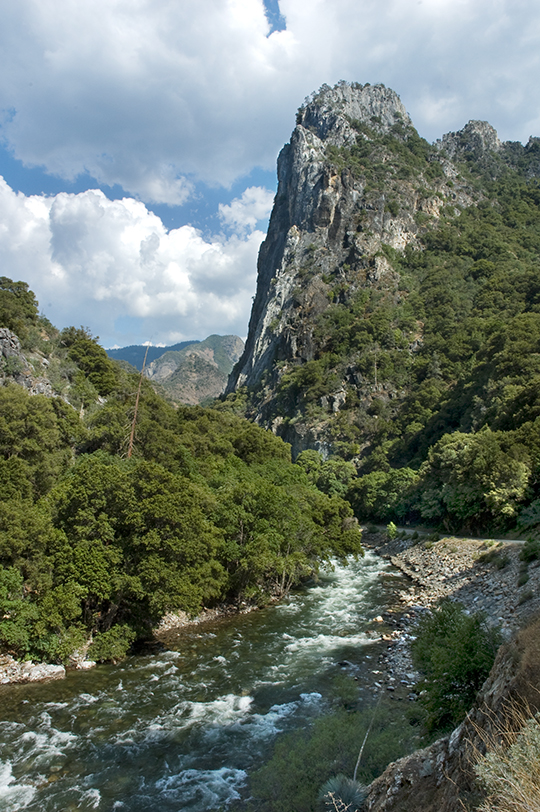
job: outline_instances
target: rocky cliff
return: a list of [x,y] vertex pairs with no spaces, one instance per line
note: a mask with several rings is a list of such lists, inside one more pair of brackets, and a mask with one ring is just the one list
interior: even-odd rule
[[[293,453],[315,447],[325,455],[336,452],[336,441],[356,439],[356,451],[349,449],[349,458],[361,452],[368,442],[370,415],[375,400],[390,408],[392,418],[406,394],[408,383],[398,370],[410,367],[410,359],[424,348],[424,318],[414,299],[415,287],[399,269],[400,259],[412,250],[422,250],[425,234],[483,198],[483,191],[468,172],[468,167],[495,176],[502,166],[521,160],[525,153],[539,150],[536,138],[526,146],[500,143],[496,131],[486,122],[470,121],[461,132],[447,134],[433,146],[420,138],[397,94],[383,85],[341,84],[331,88],[325,85],[298,110],[295,130],[278,158],[278,189],[266,239],[261,246],[258,263],[258,281],[245,350],[229,379],[228,394],[246,386],[248,393],[247,416],[272,429],[293,444]],[[527,172],[535,174],[535,163],[529,160]]]
[[41,353],[34,351],[31,363],[23,353],[20,341],[16,334],[5,327],[0,327],[0,386],[11,380],[26,388],[30,394],[41,394],[51,397],[53,393],[52,385],[45,374],[49,365],[48,359]]

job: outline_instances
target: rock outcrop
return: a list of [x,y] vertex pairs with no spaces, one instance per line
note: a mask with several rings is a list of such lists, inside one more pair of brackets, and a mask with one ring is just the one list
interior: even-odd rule
[[[366,426],[382,407],[391,422],[407,398],[409,381],[394,370],[410,366],[411,356],[423,357],[425,311],[414,303],[422,284],[422,274],[406,279],[411,266],[400,262],[408,247],[423,250],[426,236],[442,222],[459,242],[459,228],[452,225],[463,209],[488,198],[486,183],[511,169],[521,179],[540,173],[539,140],[531,138],[527,145],[501,141],[490,123],[471,120],[461,131],[449,133],[432,146],[418,135],[398,95],[383,85],[342,84],[325,86],[299,109],[295,129],[278,157],[278,187],[267,235],[259,253],[257,286],[244,353],[229,378],[228,394],[246,386],[248,394],[247,416],[291,442],[294,454],[311,447],[324,454],[341,453],[334,444],[343,437],[345,425],[361,427],[347,457],[360,459],[370,443]],[[393,373],[378,369],[378,358],[382,350],[393,355]],[[354,322],[354,340],[345,341],[344,330]],[[390,326],[385,334],[380,328],[377,310]],[[439,372],[435,357],[428,373],[436,378]],[[406,320],[395,315],[408,309]]]
[[66,676],[66,671],[63,666],[44,663],[35,663],[31,661],[23,662],[17,661],[8,655],[0,655],[0,684],[38,682],[62,679]]
[[[318,445],[315,426],[299,419],[293,426],[283,424],[283,417],[294,418],[294,404],[287,407],[291,413],[283,415],[283,401],[277,409],[279,383],[290,370],[319,356],[322,341],[316,325],[332,302],[348,303],[361,290],[381,290],[396,303],[406,294],[387,256],[389,251],[402,252],[407,245],[418,245],[418,238],[430,223],[437,222],[443,208],[469,205],[473,199],[473,192],[459,177],[459,172],[444,150],[430,147],[419,138],[398,95],[383,85],[338,84],[335,88],[324,87],[297,113],[297,123],[290,140],[278,157],[278,188],[266,238],[261,247],[258,262],[258,281],[244,353],[230,376],[227,393],[244,386],[256,393],[248,416],[285,437],[299,451],[306,447],[320,447],[325,434],[323,428]],[[367,398],[380,390],[383,397],[397,397],[397,393],[385,393],[375,380],[366,382],[351,363],[320,405],[330,413],[339,412],[351,387]],[[495,132],[490,128],[473,131],[487,143],[499,143]],[[423,154],[420,168],[406,165],[413,149]],[[421,324],[416,339],[421,342]]]
[[[12,380],[27,389],[31,395],[40,394],[50,397],[54,395],[51,383],[43,374],[36,374],[34,367],[23,354],[21,344],[17,335],[7,328],[0,326],[0,385],[7,380]],[[45,372],[49,363],[43,356],[40,360],[41,367],[40,372]]]
[[397,94],[383,86],[339,85],[335,89],[324,88],[304,107],[300,109],[290,143],[283,148],[278,159],[278,189],[266,239],[261,246],[258,264],[258,283],[245,350],[229,381],[228,392],[241,385],[255,386],[275,359],[298,358],[308,360],[313,357],[314,344],[310,326],[299,316],[306,313],[313,317],[327,308],[329,286],[322,275],[339,273],[344,280],[348,269],[361,270],[366,281],[380,282],[390,271],[383,258],[370,262],[383,237],[390,245],[403,247],[414,238],[417,230],[411,216],[401,217],[398,222],[385,212],[385,195],[378,193],[374,196],[367,192],[365,180],[333,165],[328,153],[328,147],[341,148],[355,145],[359,134],[352,122],[361,123],[378,134],[386,134],[397,123],[410,127],[410,120]]
[[471,120],[461,131],[445,134],[437,144],[440,149],[445,151],[452,160],[471,158],[477,160],[482,159],[488,152],[498,152],[502,146],[496,131],[488,122]]

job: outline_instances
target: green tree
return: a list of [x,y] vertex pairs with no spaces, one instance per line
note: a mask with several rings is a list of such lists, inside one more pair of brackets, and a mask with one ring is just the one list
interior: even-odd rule
[[9,460],[16,457],[25,462],[27,466],[27,474],[37,495],[47,492],[60,475],[65,471],[71,459],[72,453],[71,443],[75,432],[74,423],[66,413],[65,404],[58,405],[55,401],[40,395],[30,396],[22,387],[13,384],[0,388],[0,457]]
[[486,430],[476,434],[457,432],[444,436],[429,452],[427,461],[420,470],[420,488],[419,509],[424,519],[441,521],[448,528],[455,527],[504,526],[516,519],[519,502],[525,498],[531,473],[529,457],[524,447],[514,444],[502,433]]
[[467,614],[461,604],[444,601],[431,614],[424,617],[419,624],[416,638],[411,647],[414,665],[423,673],[424,678],[419,687],[426,693],[420,698],[426,710],[426,724],[429,730],[441,730],[453,728],[461,721],[474,702],[476,695],[489,673],[502,638],[499,629],[487,626],[483,613]]
[[108,396],[115,388],[118,381],[118,374],[116,366],[108,357],[106,351],[97,343],[97,339],[93,338],[89,332],[82,327],[78,329],[71,327],[63,330],[60,334],[60,343],[68,349],[68,357],[77,364],[80,369],[84,372],[90,382],[101,396]]
[[25,282],[15,282],[4,276],[0,276],[0,327],[6,327],[14,332],[21,340],[25,338],[31,325],[35,325],[38,320],[38,304],[33,293]]

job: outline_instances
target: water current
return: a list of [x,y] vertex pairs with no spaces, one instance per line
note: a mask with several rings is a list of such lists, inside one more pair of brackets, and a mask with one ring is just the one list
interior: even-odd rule
[[114,810],[176,812],[200,812],[222,808],[239,798],[246,785],[248,773],[267,762],[279,734],[305,726],[332,707],[335,673],[349,674],[369,703],[378,653],[370,622],[388,603],[393,577],[388,564],[368,552],[364,559],[335,569],[281,603],[263,610],[183,629],[166,651],[131,657],[116,666],[101,666],[87,672],[70,672],[65,680],[48,684],[0,687],[0,809],[10,812],[21,809],[57,812],[68,810]]

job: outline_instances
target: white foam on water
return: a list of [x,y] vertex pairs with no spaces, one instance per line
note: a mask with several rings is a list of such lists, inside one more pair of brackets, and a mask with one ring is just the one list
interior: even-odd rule
[[361,633],[356,635],[348,636],[331,635],[319,634],[315,636],[298,638],[285,647],[286,651],[292,653],[302,652],[311,653],[328,653],[346,645],[359,646],[372,644],[373,640],[364,633]]
[[98,789],[92,788],[81,793],[80,801],[77,808],[88,809],[95,809],[99,807],[101,800],[101,795]]
[[[288,721],[299,712],[305,721],[306,716],[318,715],[324,702],[322,695],[317,692],[302,694],[298,700],[286,703],[273,705],[264,713],[251,713],[245,717],[236,719],[229,727],[244,738],[245,743],[249,747],[251,742],[255,743],[273,738],[284,730],[287,726]],[[210,727],[204,731],[204,739],[209,741],[212,745],[218,742],[220,737],[220,729],[216,727]]]
[[84,692],[78,695],[78,704],[92,704],[100,700],[100,696],[96,696]]
[[317,692],[301,695],[299,700],[279,705],[274,705],[264,714],[253,714],[246,722],[244,726],[249,728],[250,736],[260,739],[269,738],[275,736],[284,729],[283,723],[299,711],[303,714],[308,710],[314,710],[319,709],[323,702],[323,698],[321,694]]
[[175,775],[171,775],[157,781],[155,786],[168,798],[181,800],[183,805],[180,809],[185,808],[186,804],[198,804],[190,808],[201,810],[209,810],[222,803],[229,803],[240,798],[239,790],[246,784],[247,773],[243,770],[226,767],[214,770],[201,770],[191,769],[185,770]]
[[188,718],[191,722],[197,722],[203,720],[206,724],[224,726],[234,724],[249,713],[254,698],[250,696],[240,696],[233,694],[229,694],[208,702],[195,702],[189,703],[187,708]]
[[67,758],[66,751],[73,747],[79,738],[73,733],[52,729],[46,732],[27,731],[20,736],[18,743],[17,763],[28,762],[32,770],[50,768],[51,762],[56,766],[63,764]]
[[296,598],[292,598],[284,602],[279,604],[275,607],[275,611],[284,614],[290,614],[290,615],[298,613],[301,610],[302,606]]
[[207,702],[197,701],[193,702],[185,701],[180,702],[168,711],[156,717],[151,723],[142,719],[135,727],[115,734],[111,740],[115,745],[138,745],[142,743],[148,744],[153,741],[159,741],[172,736],[179,730],[186,730],[195,726],[217,730],[230,727],[240,722],[249,716],[254,697],[229,694]]
[[0,793],[1,809],[5,812],[14,812],[25,808],[32,800],[35,795],[36,791],[35,787],[23,782],[17,782],[12,772],[12,766],[10,762],[0,762]]

